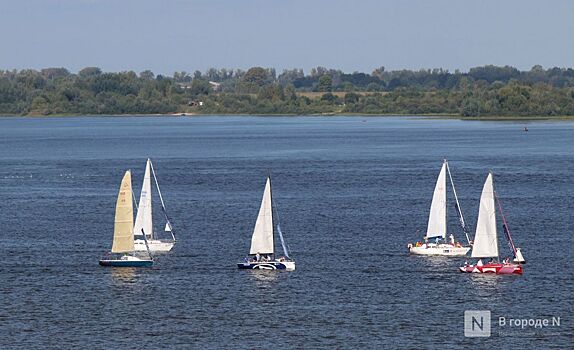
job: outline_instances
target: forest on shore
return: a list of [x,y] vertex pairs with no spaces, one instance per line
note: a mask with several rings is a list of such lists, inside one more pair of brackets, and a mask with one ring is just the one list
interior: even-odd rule
[[233,69],[210,69],[205,72],[176,72],[171,76],[157,75],[150,71],[103,72],[99,67],[87,67],[74,74],[64,68],[55,68],[15,70],[0,70],[0,114],[5,115],[165,114],[176,113],[217,114],[341,114],[454,115],[466,117],[525,117],[574,116],[574,68],[545,68],[536,65],[526,72],[513,67],[489,66],[471,68],[468,72],[451,72],[441,69],[403,70],[387,71],[383,66],[370,73],[355,72],[349,73],[322,67],[313,68],[307,75],[300,69],[285,70],[278,74],[273,68],[253,67],[247,70]]

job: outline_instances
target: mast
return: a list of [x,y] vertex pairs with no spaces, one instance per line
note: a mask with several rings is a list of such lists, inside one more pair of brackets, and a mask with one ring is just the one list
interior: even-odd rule
[[496,200],[503,223],[503,229],[509,245],[511,250],[514,255],[514,257],[517,257],[517,250],[515,246],[508,226],[503,210],[501,202],[496,192],[497,191],[494,191],[494,195]]
[[471,240],[470,242],[469,234],[467,228],[462,211],[461,207],[460,206],[457,194],[452,177],[448,163],[446,159],[445,158],[445,162],[447,170],[451,184],[452,189],[455,200],[455,204],[457,211],[459,215],[459,221],[467,240],[468,244],[471,245]]
[[137,213],[134,228],[134,235],[140,235],[142,231],[149,235],[145,238],[153,239],[153,230],[152,207],[152,195],[150,173],[150,166],[151,162],[148,157],[146,164],[145,172],[142,185]]
[[173,231],[173,228],[169,219],[165,206],[161,192],[155,172],[153,165],[150,159],[148,159],[151,169],[155,183],[159,196],[162,209],[162,212],[166,221],[166,223],[169,227],[169,231],[171,235],[174,242],[176,241],[175,235]]
[[149,248],[148,242],[146,236],[146,234],[143,228],[142,227],[141,232],[143,236],[146,248],[147,251],[150,259],[153,260],[153,257],[151,252]]
[[[273,199],[272,194],[272,190],[271,193],[271,199],[272,209],[275,214],[276,219],[277,223],[277,230],[285,256],[287,259],[291,259],[290,258],[287,246],[283,236],[282,231],[280,225],[280,220],[279,216],[278,209]],[[271,177],[269,173],[269,180],[270,178]],[[271,182],[270,180],[270,184],[271,186]]]

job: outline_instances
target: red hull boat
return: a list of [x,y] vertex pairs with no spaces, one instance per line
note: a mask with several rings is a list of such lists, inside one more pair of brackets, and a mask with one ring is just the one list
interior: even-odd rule
[[518,264],[508,263],[488,263],[483,265],[478,264],[474,265],[465,265],[459,268],[461,272],[466,273],[483,273],[506,274],[515,274],[522,275],[523,272],[522,265]]
[[[466,262],[463,266],[459,267],[460,272],[467,273],[490,273],[500,275],[510,275],[514,274],[519,275],[523,275],[523,268],[520,262],[525,262],[522,253],[515,246],[499,200],[494,189],[492,172],[490,172],[484,185],[481,196],[475,238],[473,247],[471,257],[478,259],[477,263],[473,265]],[[498,204],[498,208],[502,217],[504,233],[514,256],[514,262],[507,258],[500,262],[499,258],[498,239],[496,217],[496,206],[495,199]],[[484,265],[481,259],[494,259]]]

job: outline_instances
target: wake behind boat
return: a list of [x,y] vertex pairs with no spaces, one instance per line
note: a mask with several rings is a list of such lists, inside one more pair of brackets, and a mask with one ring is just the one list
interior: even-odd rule
[[[420,242],[408,244],[408,249],[411,254],[424,255],[456,256],[465,256],[470,249],[470,243],[464,218],[460,208],[457,195],[448,164],[447,160],[445,159],[441,168],[435,187],[429,215],[427,230],[426,234],[424,238],[424,243]],[[456,242],[453,234],[450,234],[448,243],[446,240],[447,230],[447,206],[446,175],[447,171],[449,176],[451,185],[453,192],[460,223],[469,243],[469,246],[463,246],[460,242]]]
[[[524,262],[520,249],[515,247],[514,243],[503,212],[501,204],[494,189],[492,172],[490,172],[484,185],[480,200],[478,219],[476,227],[475,240],[472,250],[471,257],[478,259],[477,263],[473,265],[466,262],[459,270],[466,273],[483,273],[506,274],[523,274],[523,269],[521,264],[516,262]],[[498,206],[503,222],[503,228],[510,247],[515,258],[512,263],[508,257],[501,262],[499,261],[498,238],[497,232],[496,209],[495,201],[498,202]],[[485,264],[482,260],[486,258],[491,260]]]
[[[162,196],[154,169],[151,160],[147,158],[146,167],[138,208],[134,229],[135,240],[134,245],[136,251],[147,251],[148,249],[153,252],[169,252],[173,247],[176,241],[172,225],[167,214]],[[152,204],[152,194],[151,177],[152,173],[160,201],[162,211],[166,223],[164,231],[169,232],[172,237],[169,239],[161,239],[157,238],[153,227]]]
[[131,173],[128,169],[123,177],[118,196],[116,206],[113,242],[111,252],[99,260],[99,264],[103,266],[122,267],[148,267],[153,265],[153,259],[148,249],[147,256],[138,256],[134,248],[133,221],[133,210],[131,177]]
[[244,261],[237,264],[239,269],[281,270],[295,270],[295,262],[289,256],[287,247],[285,243],[277,216],[277,230],[285,255],[275,260],[274,251],[274,244],[273,203],[270,177],[268,176],[259,212],[252,237],[251,246],[249,256],[244,259]]

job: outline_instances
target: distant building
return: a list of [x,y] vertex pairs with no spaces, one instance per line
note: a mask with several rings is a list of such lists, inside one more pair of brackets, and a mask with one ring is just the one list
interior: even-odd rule
[[221,84],[217,82],[209,81],[209,85],[210,84],[213,91],[219,91],[220,89]]
[[180,88],[185,89],[191,89],[191,83],[185,82],[179,82],[177,83],[176,83]]

